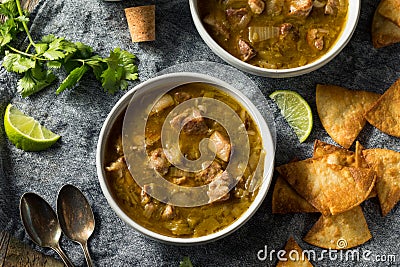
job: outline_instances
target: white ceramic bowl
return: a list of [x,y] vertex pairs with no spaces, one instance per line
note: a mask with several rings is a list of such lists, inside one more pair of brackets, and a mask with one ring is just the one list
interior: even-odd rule
[[[97,173],[101,188],[109,204],[119,217],[130,226],[145,235],[161,242],[182,245],[200,244],[219,239],[233,232],[245,223],[256,211],[263,201],[268,191],[273,173],[275,150],[275,144],[269,128],[262,115],[248,98],[245,97],[242,93],[225,82],[213,77],[204,74],[185,72],[161,75],[140,84],[126,93],[116,104],[111,111],[105,121],[101,130],[98,142],[96,160]],[[167,87],[172,89],[180,85],[194,82],[201,82],[215,85],[228,93],[244,106],[254,119],[259,128],[262,137],[264,150],[267,152],[265,157],[263,179],[262,183],[259,188],[259,191],[255,199],[247,210],[235,221],[229,226],[215,233],[201,237],[191,238],[181,238],[165,236],[150,230],[137,223],[128,216],[119,206],[114,198],[108,183],[106,179],[104,167],[105,149],[106,141],[110,133],[112,126],[129,104],[132,97],[137,90],[144,90],[148,92]]]
[[200,18],[198,7],[198,0],[189,0],[190,8],[192,17],[197,30],[204,41],[212,51],[226,62],[241,70],[255,75],[274,78],[279,78],[292,77],[302,75],[318,69],[320,68],[332,60],[346,45],[350,40],[356,28],[360,12],[361,4],[361,0],[349,0],[348,14],[344,29],[336,42],[328,51],[328,52],[318,59],[310,63],[300,67],[285,69],[268,69],[255,66],[242,61],[235,57],[225,50],[209,35],[202,22],[202,18]]

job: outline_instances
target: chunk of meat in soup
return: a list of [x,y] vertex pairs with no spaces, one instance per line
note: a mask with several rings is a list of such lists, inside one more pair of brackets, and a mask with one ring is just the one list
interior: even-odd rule
[[290,23],[282,23],[280,27],[280,38],[282,39],[289,38],[293,41],[296,42],[298,41],[300,37],[298,29],[297,29]]
[[162,148],[157,148],[150,152],[149,157],[149,163],[152,168],[153,168],[162,175],[163,175],[167,174],[169,169],[170,163],[164,153]]
[[175,116],[170,122],[171,126],[175,129],[179,131],[181,128],[186,134],[190,134],[197,135],[206,134],[208,130],[208,127],[203,117],[199,108],[190,108]]
[[124,174],[124,172],[127,168],[127,165],[126,165],[124,156],[120,156],[116,161],[111,163],[111,165],[106,167],[106,171],[112,172],[116,172],[117,173],[117,177],[122,178]]
[[240,55],[241,55],[241,59],[246,62],[247,61],[254,57],[257,53],[256,51],[249,43],[242,39],[239,39],[238,44]]
[[208,166],[208,167],[201,171],[200,171],[195,174],[195,178],[197,181],[201,181],[203,184],[207,184],[214,180],[215,176],[222,171],[222,168],[220,164],[214,161]]
[[219,201],[224,201],[229,199],[230,195],[229,190],[229,186],[233,183],[233,179],[230,174],[226,171],[222,172],[221,172],[216,175],[214,180],[209,184],[209,188],[207,192],[208,197],[209,195],[209,200],[210,202]]
[[248,4],[249,6],[251,11],[255,14],[260,14],[264,11],[265,7],[265,4],[263,0],[248,0]]
[[303,17],[307,17],[311,11],[313,7],[313,0],[291,0],[290,3],[289,11],[289,15],[299,16]]
[[226,162],[228,162],[230,155],[231,150],[231,146],[228,139],[218,131],[214,131],[212,135],[210,136],[209,149],[216,153],[216,156],[222,160]]
[[164,211],[163,211],[161,216],[163,220],[168,220],[173,218],[175,214],[174,213],[174,208],[173,206],[168,204],[167,206],[166,204]]
[[174,98],[177,103],[181,103],[188,100],[192,98],[192,95],[186,92],[177,92],[174,94]]
[[278,16],[281,14],[283,9],[284,3],[285,0],[269,0],[267,1],[266,2],[266,9],[267,15]]
[[215,16],[210,14],[203,19],[203,22],[209,25],[215,33],[217,35],[218,35],[222,36],[225,40],[229,39],[230,35],[229,29],[224,25],[221,21],[217,20]]
[[324,47],[324,36],[329,33],[329,31],[324,29],[310,29],[307,33],[307,41],[310,47],[314,48],[312,49],[322,50]]
[[226,10],[226,16],[230,24],[231,29],[232,28],[243,29],[247,26],[251,19],[251,16],[246,8],[235,9],[231,8]]
[[328,0],[326,5],[325,8],[325,14],[330,15],[337,14],[339,3],[338,0]]

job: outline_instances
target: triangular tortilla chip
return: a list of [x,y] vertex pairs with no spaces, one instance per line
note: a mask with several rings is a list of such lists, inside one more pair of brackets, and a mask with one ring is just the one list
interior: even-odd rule
[[288,260],[283,261],[283,260],[279,261],[276,267],[311,267],[313,266],[309,261],[302,249],[294,239],[293,237],[290,237],[285,246],[285,254],[284,258]]
[[[365,158],[363,154],[364,147],[357,141],[356,140],[355,153],[356,160],[355,163],[355,167],[372,168],[368,163]],[[375,185],[371,191],[368,197],[368,199],[371,198],[373,198],[377,196],[376,185],[376,178],[377,180],[376,171],[375,174],[376,177],[375,180]]]
[[333,214],[334,215],[348,210],[360,204],[367,198],[373,187],[375,182],[375,175],[373,170],[369,168],[363,168],[349,167],[326,163],[326,157],[330,156],[328,155],[316,159],[312,158],[301,161],[290,163],[277,167],[277,170],[298,193],[321,212],[325,215]]
[[[349,167],[353,167],[370,168],[369,164],[366,161],[362,154],[362,150],[364,149],[360,143],[356,140],[355,152],[333,145],[324,142],[317,139],[314,144],[314,152],[313,157],[315,158],[330,154],[326,158],[326,162],[330,164],[336,164]],[[371,192],[368,197],[369,198],[377,197],[375,185]]]
[[378,6],[377,9],[380,15],[381,15],[387,19],[388,19],[400,27],[400,1],[396,0],[382,0]]
[[350,90],[338,86],[330,85],[324,85],[318,84],[316,88],[316,104],[319,117],[324,128],[334,141],[345,148],[349,148],[352,144],[366,123],[364,116],[364,113],[376,102],[380,95],[372,92]]
[[[400,42],[400,26],[397,25],[390,20],[381,15],[379,11],[379,5],[375,12],[372,23],[372,27],[371,31],[372,35],[372,43],[375,48],[379,48],[387,46],[396,43]],[[383,3],[381,1],[380,5]]]
[[370,109],[366,112],[365,117],[369,123],[383,132],[396,137],[400,137],[400,78],[388,89]]
[[327,249],[349,249],[367,242],[372,237],[365,219],[364,215],[360,206],[354,208],[341,214],[328,216],[321,216],[312,228],[306,235],[303,240],[310,244]]
[[[327,156],[325,157],[326,163],[332,164],[336,164],[349,167],[358,167],[360,166],[355,166],[356,158],[354,152],[334,145],[323,142],[319,140],[314,141],[314,147],[313,158],[318,158],[323,156]],[[364,166],[367,167],[369,166]]]
[[283,214],[288,213],[315,212],[319,211],[309,203],[303,198],[279,175],[275,184],[272,199],[272,213],[279,213]]
[[400,200],[400,153],[392,150],[384,149],[368,149],[363,151],[366,160],[374,169],[377,174],[376,187],[379,200],[383,216],[387,215],[390,211]]

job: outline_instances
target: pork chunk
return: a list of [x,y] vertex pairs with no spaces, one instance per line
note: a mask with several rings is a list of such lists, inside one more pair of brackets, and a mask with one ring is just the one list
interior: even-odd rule
[[191,108],[184,111],[173,118],[170,122],[171,126],[177,130],[179,131],[181,129],[187,134],[199,135],[207,133],[208,129],[208,127],[201,113],[200,109],[196,108]]
[[170,163],[164,153],[162,148],[158,148],[150,152],[149,156],[149,160],[150,166],[156,170],[158,172],[163,175],[167,174],[169,169]]
[[251,11],[255,14],[260,14],[264,11],[265,7],[265,4],[263,0],[248,0],[248,4],[249,6]]
[[117,177],[122,178],[127,167],[126,165],[124,156],[120,156],[116,161],[111,163],[109,167],[108,165],[105,169],[109,172],[116,172],[117,176]]
[[203,170],[196,173],[195,176],[195,180],[200,181],[205,184],[207,184],[214,180],[217,174],[221,172],[222,172],[222,168],[220,164],[214,161],[208,166],[208,167]]
[[247,42],[242,39],[239,39],[238,43],[239,51],[242,60],[246,62],[247,61],[254,57],[257,53],[255,49]]
[[231,8],[226,10],[226,16],[229,22],[231,28],[243,29],[247,26],[251,19],[251,16],[246,8],[235,9]]
[[303,17],[307,17],[311,11],[313,6],[313,0],[291,0],[290,3],[289,15],[299,16]]
[[209,201],[210,203],[216,201],[224,201],[228,199],[229,199],[230,195],[229,190],[229,186],[232,184],[233,180],[230,174],[226,171],[222,172],[221,171],[209,185],[209,190],[208,188],[207,194],[209,197]]
[[338,0],[328,0],[326,5],[325,8],[325,14],[330,15],[332,15],[337,14],[337,10],[338,6],[339,5]]
[[225,40],[229,39],[230,35],[229,30],[224,24],[216,19],[215,16],[211,15],[207,15],[203,20],[203,22],[211,27],[211,28],[215,33],[216,34],[222,36]]
[[312,49],[322,50],[324,47],[324,36],[330,32],[324,29],[310,29],[307,33],[307,41],[310,47],[314,48]]
[[210,137],[209,149],[216,153],[216,156],[222,160],[226,162],[229,160],[231,150],[231,146],[228,139],[218,131],[214,131],[212,135]]

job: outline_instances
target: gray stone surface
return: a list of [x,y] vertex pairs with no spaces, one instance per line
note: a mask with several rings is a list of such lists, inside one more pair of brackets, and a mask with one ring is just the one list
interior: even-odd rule
[[[40,248],[32,243],[23,229],[18,212],[19,199],[24,192],[31,191],[41,194],[54,208],[57,194],[62,185],[70,183],[82,189],[92,205],[96,221],[96,229],[88,244],[96,266],[177,266],[184,255],[191,258],[195,266],[272,266],[276,264],[276,255],[261,262],[256,254],[267,245],[268,251],[282,249],[291,234],[304,249],[314,249],[319,256],[322,251],[302,241],[303,237],[318,218],[318,215],[303,214],[271,215],[271,191],[256,214],[238,231],[223,239],[210,244],[191,247],[180,247],[162,244],[148,239],[128,227],[111,209],[101,191],[96,173],[95,160],[97,140],[102,124],[108,113],[124,92],[111,95],[104,93],[93,77],[84,78],[76,88],[55,96],[55,86],[23,100],[16,91],[17,75],[8,73],[1,67],[0,72],[0,121],[2,126],[5,106],[10,102],[62,136],[62,140],[49,150],[37,153],[30,153],[19,150],[9,143],[4,134],[4,129],[0,126],[0,227],[36,249],[58,258],[52,251]],[[196,61],[210,61],[224,64],[202,41],[192,22],[187,0],[161,0],[156,2],[157,41],[135,44],[131,43],[123,8],[143,4],[149,1],[103,2],[99,0],[41,0],[32,14],[30,26],[34,40],[49,33],[90,44],[101,55],[107,55],[111,49],[118,46],[136,54],[138,58],[140,80],[130,83],[130,88],[150,78],[160,71],[180,63]],[[361,89],[383,93],[400,75],[400,46],[396,45],[378,50],[374,49],[371,43],[370,28],[374,11],[379,1],[375,0],[363,0],[359,24],[352,39],[345,49],[331,62],[319,70],[300,77],[285,79],[274,79],[258,77],[246,74],[260,89],[266,97],[276,89],[290,89],[299,92],[310,104],[314,114],[314,129],[307,142],[300,144],[273,104],[268,99],[277,128],[277,141],[276,164],[284,164],[294,157],[302,159],[311,156],[313,140],[317,138],[327,142],[334,143],[323,129],[317,115],[315,103],[315,87],[317,83],[334,84],[353,89]],[[330,260],[326,254],[324,259],[311,261],[317,266],[400,266],[400,245],[398,239],[400,235],[400,205],[396,206],[385,218],[381,217],[377,199],[371,199],[362,204],[373,239],[356,249],[360,256],[359,260],[347,261],[344,254],[336,253],[337,259]],[[388,136],[367,125],[358,138],[367,148],[382,147],[400,151],[400,139]],[[79,246],[63,237],[62,245],[77,266],[85,266],[83,255]],[[370,251],[370,257],[396,255],[396,263],[368,261],[360,257]]]

